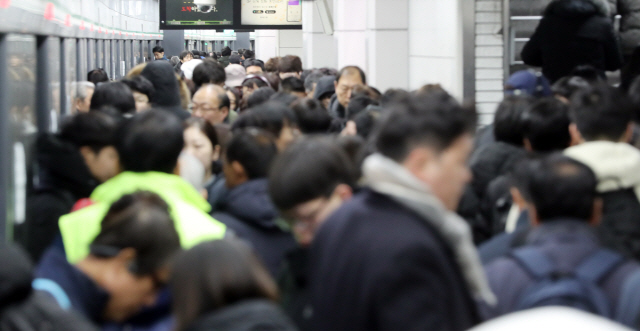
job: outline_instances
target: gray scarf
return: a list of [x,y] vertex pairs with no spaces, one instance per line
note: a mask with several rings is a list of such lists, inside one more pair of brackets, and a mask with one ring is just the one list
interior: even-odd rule
[[495,305],[497,300],[489,285],[477,252],[472,240],[471,231],[467,223],[456,214],[447,210],[437,198],[431,193],[429,188],[421,182],[405,168],[396,162],[380,154],[373,154],[366,159],[363,165],[364,183],[374,191],[388,196],[399,203],[409,208],[424,217],[425,221],[436,229],[453,251],[457,262],[472,293],[477,300],[482,300],[491,305]]

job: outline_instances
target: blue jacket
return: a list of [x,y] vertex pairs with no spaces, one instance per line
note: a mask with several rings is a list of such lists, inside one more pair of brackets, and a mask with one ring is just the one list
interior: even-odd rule
[[[526,239],[525,246],[539,247],[558,267],[561,271],[572,272],[586,258],[602,247],[593,229],[583,221],[568,219],[549,220],[532,230]],[[508,257],[504,257],[495,260],[485,267],[490,285],[498,299],[498,303],[495,307],[482,306],[483,317],[489,319],[512,312],[524,290],[534,282],[531,276],[514,260]],[[630,260],[615,268],[603,281],[601,288],[612,304],[615,311],[623,283],[628,275],[640,269],[637,263]]]
[[34,288],[51,296],[63,309],[75,311],[96,323],[101,324],[104,331],[167,331],[172,330],[173,322],[170,309],[170,296],[167,290],[163,291],[154,306],[144,310],[126,322],[121,324],[109,323],[103,324],[102,313],[109,298],[109,294],[81,271],[73,265],[68,262],[60,239],[58,238],[50,248],[44,254],[35,272]]
[[286,253],[297,246],[292,233],[277,223],[279,216],[276,208],[271,201],[268,192],[268,182],[266,178],[248,181],[230,190],[219,205],[218,212],[213,215],[215,219],[224,224],[239,237],[247,241],[254,249],[274,278],[278,276]]

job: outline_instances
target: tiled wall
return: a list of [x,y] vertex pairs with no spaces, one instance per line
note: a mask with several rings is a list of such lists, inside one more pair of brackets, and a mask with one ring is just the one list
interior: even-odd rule
[[487,124],[493,121],[493,115],[498,104],[503,99],[503,81],[504,77],[503,62],[502,8],[502,0],[476,0],[476,97],[476,101],[480,117],[480,124]]

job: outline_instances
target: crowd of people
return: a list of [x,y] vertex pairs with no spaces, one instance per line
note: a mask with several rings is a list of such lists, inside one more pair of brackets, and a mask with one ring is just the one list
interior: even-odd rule
[[[539,33],[523,51],[523,57],[540,65],[545,75],[528,70],[515,73],[505,84],[505,97],[496,110],[493,124],[479,129],[475,108],[452,97],[439,85],[426,85],[415,91],[392,89],[382,92],[367,83],[366,73],[358,67],[304,69],[301,58],[290,55],[260,61],[251,50],[224,49],[220,54],[188,51],[167,59],[161,46],[154,48],[155,61],[136,66],[121,81],[111,81],[104,70],[96,69],[72,87],[74,113],[63,119],[58,132],[38,134],[25,222],[15,225],[14,243],[0,246],[0,330],[311,330],[489,330],[514,329],[561,318],[575,328],[600,327],[610,330],[640,329],[640,101],[640,78],[633,77],[625,88],[608,85],[603,71],[622,65],[622,58],[614,65],[565,58],[549,66],[544,40],[543,23]],[[599,8],[582,11],[584,16]]]

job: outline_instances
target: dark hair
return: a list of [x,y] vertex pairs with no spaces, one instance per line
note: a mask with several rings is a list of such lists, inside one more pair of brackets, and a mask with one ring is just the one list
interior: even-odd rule
[[621,82],[619,87],[622,91],[631,95],[629,90],[636,78],[640,76],[640,47],[636,46],[633,51],[626,65],[626,69],[621,71]]
[[129,87],[133,91],[141,93],[147,95],[150,99],[152,94],[153,94],[155,90],[153,85],[148,79],[140,75],[138,75],[131,78],[126,78],[121,80],[121,82]]
[[263,61],[262,60],[254,59],[246,59],[244,62],[244,67],[247,68],[251,66],[259,66],[264,72],[265,68],[265,65]]
[[277,73],[278,71],[279,63],[281,59],[281,57],[272,57],[274,58],[270,58],[265,64],[264,69],[266,72],[273,72]]
[[139,191],[134,193],[125,195],[112,204],[102,222],[100,231],[90,246],[90,254],[99,258],[108,258],[116,256],[122,249],[131,248],[135,250],[135,262],[129,266],[129,270],[136,275],[151,275],[168,264],[173,256],[180,250],[180,240],[170,213],[169,207],[166,202],[155,193]]
[[244,87],[248,87],[253,88],[255,84],[258,88],[265,87],[269,86],[268,80],[267,82],[266,79],[260,79],[260,76],[254,76],[248,75],[246,79],[243,81],[242,86]]
[[304,80],[304,87],[306,92],[308,93],[313,90],[321,78],[325,76],[322,72],[315,70],[314,71],[307,75],[305,79]]
[[302,203],[321,197],[329,197],[339,184],[355,185],[356,179],[356,173],[354,165],[343,150],[339,147],[334,138],[318,136],[319,137],[304,138],[290,146],[275,159],[269,177],[269,193],[274,204],[282,211],[286,211]]
[[100,83],[95,89],[91,100],[90,109],[93,110],[100,110],[104,105],[112,106],[118,110],[121,114],[134,113],[136,108],[135,101],[131,90],[125,83],[119,82]]
[[547,97],[536,100],[523,114],[523,135],[529,142],[533,150],[539,152],[551,152],[565,149],[570,145],[571,139],[569,131],[570,120],[568,113],[568,106],[557,99],[551,97]]
[[240,64],[241,62],[241,56],[239,55],[231,55],[229,59],[229,63],[232,64]]
[[245,59],[251,59],[255,58],[255,53],[252,51],[248,49],[246,50],[244,50],[243,55]]
[[165,111],[152,109],[135,115],[130,119],[123,122],[119,127],[116,133],[115,145],[119,155],[121,164],[125,171],[142,172],[154,171],[168,173],[172,173],[177,163],[178,157],[184,146],[183,127],[181,120],[175,115]]
[[109,82],[109,78],[107,73],[104,69],[100,68],[99,68],[88,71],[87,80],[93,83],[97,86],[99,83],[108,82]]
[[362,69],[356,66],[346,66],[341,69],[338,73],[336,79],[337,82],[339,82],[341,78],[344,74],[351,74],[355,72],[357,72],[359,75],[363,84],[366,85],[367,83],[366,79],[366,75]]
[[186,50],[182,52],[179,55],[180,60],[185,60],[183,59],[189,55],[191,55],[193,58],[194,54],[190,51]]
[[202,243],[181,254],[176,260],[170,282],[170,287],[173,297],[172,304],[176,319],[176,330],[184,331],[197,319],[206,314],[247,299],[266,299],[274,301],[278,299],[278,291],[277,286],[267,271],[248,245],[237,239],[223,239]]
[[221,54],[223,56],[230,56],[232,52],[230,48],[230,47],[227,46],[223,48]]
[[628,126],[632,119],[632,105],[627,96],[622,93],[619,90],[604,84],[598,84],[577,92],[571,99],[571,119],[576,125],[582,137],[586,140],[605,140],[618,141],[624,134]]
[[117,119],[102,112],[89,112],[87,113],[79,113],[65,118],[62,124],[58,135],[61,139],[71,143],[75,146],[79,148],[83,146],[89,146],[95,153],[99,153],[104,147],[114,145],[114,136],[117,126]]
[[407,101],[400,104],[391,111],[387,113],[377,130],[375,142],[378,151],[384,155],[398,162],[403,161],[416,145],[425,145],[440,151],[445,150],[457,139],[466,133],[471,133],[475,131],[476,120],[477,116],[474,108],[461,106],[454,98],[445,93],[434,93],[432,94],[411,96]]
[[195,59],[195,57],[198,57],[199,58],[201,53],[199,52],[201,51],[196,50],[192,50],[191,52]]
[[286,93],[299,92],[304,93],[306,92],[305,88],[304,83],[300,78],[294,77],[287,77],[280,82],[280,91]]
[[594,201],[597,196],[597,178],[589,167],[573,159],[558,153],[537,160],[529,161],[527,173],[528,177],[526,188],[522,193],[527,201],[532,202],[535,207],[539,220],[543,222],[559,218],[573,218],[587,221],[592,217]]
[[357,135],[362,137],[365,139],[369,138],[370,135],[378,121],[380,117],[382,108],[372,105],[367,107],[364,111],[360,112],[352,118],[356,126],[357,131]]
[[302,66],[302,62],[299,56],[292,55],[287,55],[282,57],[278,63],[278,73],[289,73],[293,72],[298,73],[303,71]]
[[346,109],[346,118],[349,120],[353,120],[356,116],[362,112],[364,112],[367,107],[371,105],[377,105],[379,104],[367,96],[363,95],[359,95],[351,98]]
[[264,74],[264,78],[268,81],[270,86],[277,92],[279,92],[279,88],[281,80],[278,74],[276,73],[271,72],[267,72]]
[[629,100],[632,104],[633,108],[633,115],[632,117],[635,122],[640,123],[640,76],[634,79],[633,82],[629,88],[628,93]]
[[261,104],[269,100],[276,92],[270,87],[266,86],[258,89],[253,92],[247,99],[247,108],[251,108]]
[[517,146],[523,146],[524,112],[533,104],[534,100],[531,96],[521,95],[523,96],[506,96],[497,108],[494,118],[494,122],[493,133],[496,140]]
[[278,102],[287,106],[289,106],[299,99],[298,97],[293,95],[289,93],[282,92],[278,92],[271,96],[270,100]]
[[226,75],[225,68],[221,64],[216,61],[208,59],[205,59],[199,64],[194,68],[192,79],[197,89],[206,84],[214,84],[219,85],[223,84],[226,80]]
[[155,46],[152,51],[154,53],[164,53],[164,48],[160,46]]
[[594,84],[600,82],[604,82],[604,76],[594,66],[590,65],[578,65],[570,72],[569,76],[575,76],[580,77],[584,79],[589,83]]
[[581,89],[587,88],[591,85],[588,81],[581,77],[577,76],[566,76],[561,78],[552,85],[551,89],[554,94],[561,96],[569,100],[573,94],[577,91]]
[[233,124],[232,129],[234,132],[238,129],[253,127],[262,129],[268,131],[275,137],[279,137],[282,130],[285,125],[293,125],[296,123],[295,116],[290,108],[280,102],[274,101],[268,101],[242,113]]
[[293,103],[291,107],[296,117],[298,126],[301,132],[305,134],[324,133],[328,132],[332,122],[332,118],[328,112],[318,100],[306,98],[304,99],[300,99]]
[[227,163],[238,162],[242,165],[247,175],[250,180],[267,177],[272,162],[278,152],[275,143],[275,137],[268,132],[255,127],[251,127],[240,130],[234,130],[233,135],[226,147],[225,155]]
[[380,99],[380,105],[385,108],[397,102],[402,102],[410,97],[410,93],[403,89],[388,89],[383,94]]

